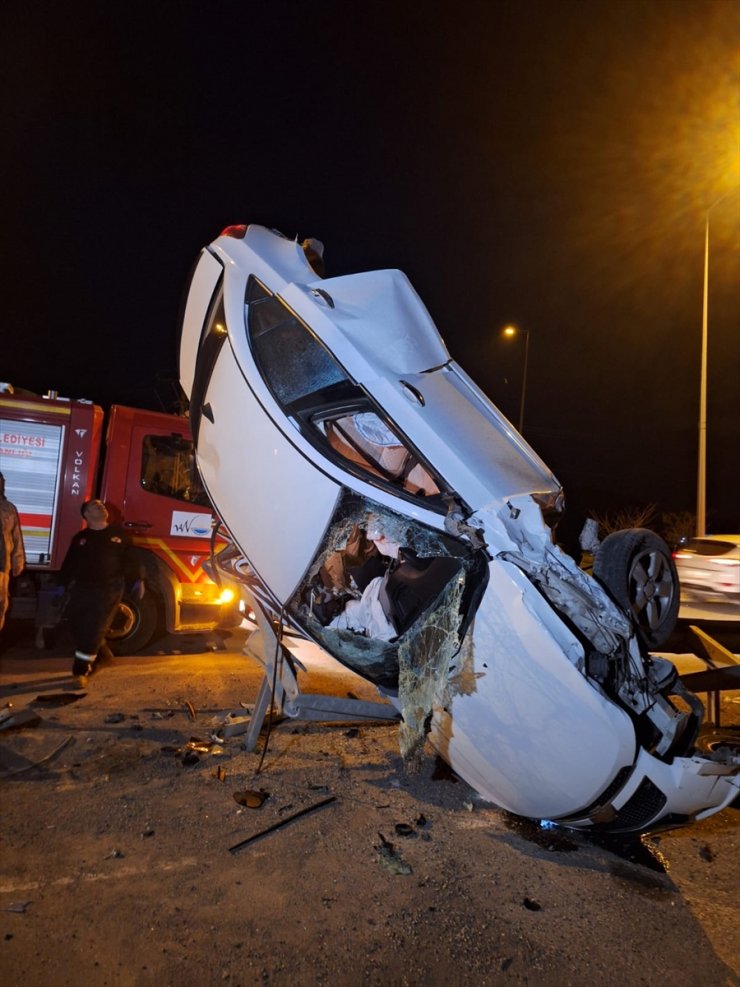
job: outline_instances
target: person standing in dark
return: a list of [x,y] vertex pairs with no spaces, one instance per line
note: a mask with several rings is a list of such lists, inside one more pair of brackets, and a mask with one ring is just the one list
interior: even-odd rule
[[25,555],[20,522],[17,510],[13,504],[5,498],[5,478],[0,472],[0,631],[3,627],[9,602],[9,586],[11,574],[14,578],[20,575],[25,566]]
[[73,536],[60,573],[60,582],[71,591],[66,613],[72,632],[75,649],[72,672],[80,687],[85,687],[101,649],[107,651],[105,636],[118,607],[126,584],[135,581],[139,596],[144,595],[143,573],[136,564],[131,543],[122,530],[108,524],[108,510],[101,500],[90,500],[82,505],[81,511],[87,527]]

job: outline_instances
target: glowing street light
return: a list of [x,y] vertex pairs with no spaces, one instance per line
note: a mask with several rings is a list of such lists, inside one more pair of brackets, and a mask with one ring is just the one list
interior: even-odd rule
[[525,329],[521,329],[512,325],[507,325],[503,330],[503,335],[510,338],[516,337],[520,333],[524,335],[524,356],[519,419],[518,430],[520,434],[523,434],[524,411],[525,403],[528,362],[529,336],[529,330]]
[[706,487],[707,391],[708,320],[709,240],[709,217],[713,209],[728,197],[731,192],[727,192],[713,203],[706,211],[705,216],[704,275],[703,286],[702,333],[700,383],[700,401],[698,431],[698,453],[696,531],[697,538],[706,534]]

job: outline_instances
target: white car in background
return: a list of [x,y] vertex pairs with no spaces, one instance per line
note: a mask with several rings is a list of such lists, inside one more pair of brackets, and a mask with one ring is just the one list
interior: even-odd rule
[[321,279],[301,244],[260,226],[231,227],[201,252],[193,271],[182,319],[179,378],[189,400],[192,430],[203,483],[249,572],[250,590],[273,617],[292,626],[379,689],[401,711],[400,746],[407,761],[417,760],[427,738],[455,771],[487,799],[515,813],[571,826],[623,833],[675,826],[717,812],[738,796],[740,758],[729,749],[700,754],[695,745],[702,717],[701,703],[684,688],[672,664],[648,654],[672,631],[678,606],[678,588],[670,552],[658,537],[642,528],[618,533],[603,541],[591,578],[555,544],[551,524],[563,505],[560,485],[549,469],[450,356],[423,303],[401,271],[388,270]]
[[682,597],[686,602],[717,603],[735,603],[740,609],[740,535],[709,535],[690,539],[673,553],[679,577]]

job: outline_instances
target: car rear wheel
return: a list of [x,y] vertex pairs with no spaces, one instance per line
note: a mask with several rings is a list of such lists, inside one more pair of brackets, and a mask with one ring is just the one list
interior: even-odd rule
[[668,546],[657,534],[647,529],[635,528],[615,532],[605,538],[598,550],[594,563],[594,575],[611,594],[615,600],[632,618],[637,635],[648,648],[656,648],[665,643],[675,628],[680,601],[679,584],[675,566]]
[[127,594],[123,596],[106,637],[108,645],[115,655],[133,655],[148,645],[154,637],[158,626],[158,608],[151,592],[147,592],[140,600]]

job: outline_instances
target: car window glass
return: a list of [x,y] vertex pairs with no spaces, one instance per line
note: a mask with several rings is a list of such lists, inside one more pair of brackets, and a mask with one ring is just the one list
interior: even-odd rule
[[413,497],[435,497],[441,493],[440,487],[418,456],[376,411],[362,389],[352,381],[330,353],[305,324],[301,322],[279,298],[271,294],[253,275],[248,281],[245,297],[247,331],[255,361],[266,383],[293,423],[323,452],[351,464],[353,473],[364,474]]
[[306,326],[276,297],[271,294],[252,276],[248,281],[246,301],[248,333],[253,353],[260,372],[276,398],[282,405],[289,405],[307,395],[347,379],[345,372]]
[[432,496],[440,493],[440,488],[412,450],[407,447],[386,423],[373,411],[362,410],[350,413],[343,412],[331,417],[324,416],[316,420],[316,425],[333,450],[349,461],[375,476],[379,477],[409,493],[420,496]]
[[141,486],[150,493],[169,497],[205,506],[210,505],[196,468],[192,441],[180,435],[146,435],[142,441]]
[[711,540],[694,539],[688,543],[685,550],[691,553],[703,556],[714,556],[721,555],[733,549],[733,543],[715,540]]

